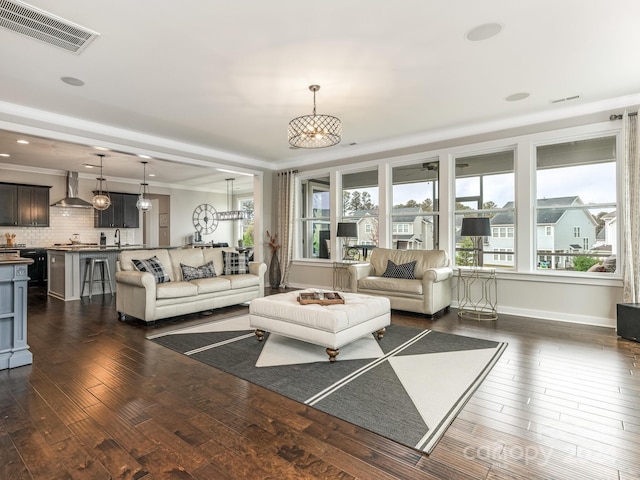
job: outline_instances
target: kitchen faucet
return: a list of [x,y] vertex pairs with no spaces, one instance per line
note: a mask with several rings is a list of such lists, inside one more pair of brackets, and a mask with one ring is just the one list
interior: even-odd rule
[[116,244],[119,248],[121,245],[120,229],[118,227],[115,231],[114,239],[115,237],[117,240]]

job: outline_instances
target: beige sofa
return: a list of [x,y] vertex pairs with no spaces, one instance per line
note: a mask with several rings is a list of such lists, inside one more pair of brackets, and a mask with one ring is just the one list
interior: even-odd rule
[[[172,249],[126,250],[119,254],[116,269],[116,307],[121,321],[128,315],[149,322],[164,318],[203,311],[246,302],[264,295],[264,275],[266,271],[266,264],[257,262],[249,262],[249,273],[224,275],[223,251],[236,253],[233,248],[217,248],[203,249],[194,249]],[[153,273],[137,271],[132,260],[145,260],[156,256],[169,280],[163,283],[157,283]],[[200,278],[184,281],[181,264],[193,267],[200,267],[212,261],[216,276],[212,278]]]
[[[444,309],[448,309],[451,304],[453,271],[451,267],[447,252],[440,250],[397,250],[381,248],[374,248],[367,264],[356,264],[349,266],[350,292],[384,296],[390,299],[392,309],[415,312],[431,316]],[[414,261],[413,275],[416,279],[399,278],[395,277],[389,278],[382,276],[387,269],[389,260],[398,265],[408,264]]]

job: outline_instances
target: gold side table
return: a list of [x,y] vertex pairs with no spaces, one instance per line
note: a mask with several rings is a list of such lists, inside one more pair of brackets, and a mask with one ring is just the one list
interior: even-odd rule
[[496,272],[495,268],[473,267],[458,267],[458,317],[476,320],[498,320],[497,307],[497,285]]
[[342,291],[349,290],[350,284],[350,275],[348,271],[349,266],[357,264],[362,262],[356,261],[343,260],[341,261],[333,261],[333,289]]

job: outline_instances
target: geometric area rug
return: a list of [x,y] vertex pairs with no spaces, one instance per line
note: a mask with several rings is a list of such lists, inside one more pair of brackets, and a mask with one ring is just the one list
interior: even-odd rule
[[258,342],[247,315],[243,315],[146,337],[152,341],[243,379],[420,451],[429,453],[499,358],[508,344],[391,324],[382,339],[378,341],[372,333],[341,348],[336,362],[329,362],[324,348],[275,334],[266,334],[264,342]]

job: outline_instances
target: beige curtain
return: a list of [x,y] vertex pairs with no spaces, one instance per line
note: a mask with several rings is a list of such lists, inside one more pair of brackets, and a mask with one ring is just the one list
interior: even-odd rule
[[282,271],[281,282],[281,286],[287,287],[288,283],[290,268],[293,256],[294,220],[295,211],[294,208],[295,194],[294,194],[296,170],[283,171],[278,173],[278,230],[281,241],[281,265]]
[[622,228],[624,258],[623,269],[623,303],[638,303],[640,298],[640,219],[640,157],[638,131],[638,115],[629,115],[625,110],[623,117],[624,150],[623,154],[624,168],[624,210]]

